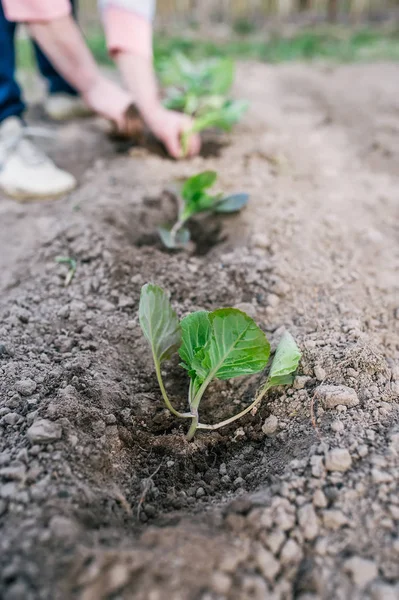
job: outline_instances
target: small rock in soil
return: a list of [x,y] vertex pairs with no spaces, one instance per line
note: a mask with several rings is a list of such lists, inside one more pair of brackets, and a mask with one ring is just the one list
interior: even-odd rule
[[338,420],[335,420],[331,425],[331,429],[336,432],[339,433],[343,431],[344,431],[344,425],[342,421]]
[[327,470],[332,471],[346,472],[350,468],[352,464],[352,459],[347,449],[336,448],[328,452],[326,458],[326,466]]
[[36,382],[29,378],[21,380],[20,380],[16,382],[15,387],[16,391],[22,395],[24,396],[28,396],[32,395],[35,391],[37,387],[37,386]]
[[274,581],[280,569],[280,564],[275,558],[273,554],[264,548],[260,544],[256,551],[256,562],[259,569],[267,581],[272,582]]
[[231,588],[232,582],[231,578],[226,574],[222,572],[218,571],[212,575],[211,585],[214,592],[218,594],[223,595],[227,594]]
[[27,436],[32,444],[49,443],[57,440],[61,438],[62,434],[62,430],[60,425],[47,419],[39,419],[33,423],[27,432]]
[[300,389],[304,389],[306,385],[311,379],[311,377],[309,376],[296,376],[294,382],[293,387],[298,390]]
[[301,547],[293,539],[289,539],[282,548],[280,558],[281,562],[284,566],[299,563],[302,558],[303,554]]
[[200,498],[206,495],[206,493],[203,487],[200,487],[196,490],[196,494],[195,494],[197,498]]
[[3,417],[2,421],[6,424],[11,426],[15,425],[18,421],[19,419],[19,414],[15,412],[10,412]]
[[55,538],[61,540],[66,540],[71,541],[76,538],[79,532],[79,529],[76,523],[72,520],[68,518],[61,515],[57,515],[51,518],[49,525],[50,531]]
[[317,489],[314,494],[313,497],[313,505],[319,508],[324,508],[328,505],[327,499],[324,493],[321,489]]
[[271,414],[269,417],[267,417],[262,427],[262,430],[265,435],[273,435],[276,431],[278,427],[278,418],[274,415]]
[[322,385],[317,388],[315,397],[319,399],[324,409],[331,409],[336,407],[339,405],[349,407],[355,406],[359,404],[359,399],[355,390],[346,386],[340,385],[341,386],[327,385]]
[[311,504],[304,504],[298,511],[298,521],[304,536],[305,540],[312,540],[316,538],[319,532],[319,521],[315,511]]
[[264,540],[269,549],[276,555],[286,540],[286,536],[283,532],[279,530],[276,530],[267,535]]
[[323,516],[323,523],[326,528],[334,531],[339,529],[343,526],[347,524],[347,519],[343,513],[338,510],[332,509],[324,511]]
[[360,587],[364,587],[377,577],[378,573],[377,566],[374,561],[360,557],[354,556],[347,560],[344,565],[344,569],[351,577],[353,581],[356,585]]
[[385,483],[389,483],[393,480],[393,476],[389,473],[385,471],[381,470],[377,468],[373,468],[371,472],[371,474],[373,482],[378,484]]

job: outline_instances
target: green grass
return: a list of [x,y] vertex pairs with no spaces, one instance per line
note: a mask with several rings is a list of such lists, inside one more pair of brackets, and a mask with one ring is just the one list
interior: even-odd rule
[[[325,60],[333,62],[369,62],[382,60],[399,61],[399,30],[385,31],[377,29],[361,29],[356,31],[337,27],[323,27],[311,31],[303,30],[290,37],[283,37],[276,34],[266,41],[250,36],[226,42],[219,42],[207,40],[199,40],[186,37],[171,37],[156,34],[154,44],[155,63],[176,51],[182,52],[194,59],[222,55],[236,58],[253,59],[273,63],[293,61]],[[100,32],[89,35],[87,41],[99,64],[111,65],[112,61],[107,52],[104,36]],[[32,68],[34,63],[29,40],[19,40],[17,50],[19,67]]]

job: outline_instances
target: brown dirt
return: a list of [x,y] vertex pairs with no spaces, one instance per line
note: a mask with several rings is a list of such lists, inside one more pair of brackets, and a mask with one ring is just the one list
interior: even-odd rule
[[[0,316],[0,597],[6,600],[100,599],[177,600],[399,599],[399,498],[397,493],[399,474],[399,319],[398,185],[399,143],[398,66],[392,65],[329,67],[242,65],[239,69],[237,94],[251,99],[251,111],[218,154],[176,164],[139,148],[117,153],[95,120],[57,126],[58,137],[46,150],[80,178],[80,188],[62,201],[23,205],[1,198]],[[151,279],[168,289],[179,316],[196,309],[246,303],[275,346],[284,328],[291,330],[304,355],[293,389],[277,389],[254,415],[216,433],[199,433],[193,444],[184,441],[184,426],[163,410],[148,350],[138,327],[137,310],[140,286]],[[175,206],[168,190],[175,179],[207,168],[217,168],[223,190],[250,192],[251,204],[241,215],[194,225],[194,243],[187,252],[163,252],[153,229],[173,216]],[[249,402],[261,378],[215,384],[202,409],[210,423],[231,415]],[[346,386],[356,391],[359,405],[327,408],[324,385]],[[166,368],[169,391],[183,408],[187,384],[174,361]],[[43,444],[29,441],[27,429],[43,417],[55,427],[54,439]],[[64,288],[65,267],[54,262],[57,255],[77,258],[77,273],[70,287]],[[261,431],[265,418],[272,414],[279,419],[275,433],[267,436]],[[336,447],[349,451],[336,457]]]

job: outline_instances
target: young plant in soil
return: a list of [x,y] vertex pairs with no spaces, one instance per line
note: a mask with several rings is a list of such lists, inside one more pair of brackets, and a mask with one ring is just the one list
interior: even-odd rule
[[182,135],[182,145],[183,153],[186,154],[190,136],[209,128],[218,128],[228,132],[239,121],[248,107],[248,103],[244,101],[231,100],[228,95],[234,79],[234,62],[229,58],[222,58],[202,61],[198,63],[193,63],[182,54],[176,53],[172,58],[165,62],[160,69],[161,78],[167,90],[167,95],[164,103],[166,107],[183,112],[193,117],[193,127]]
[[73,279],[75,275],[77,267],[77,263],[75,259],[71,258],[72,257],[57,256],[54,261],[58,263],[59,264],[66,264],[69,268],[65,277],[64,283],[65,287],[69,286]]
[[[139,319],[142,330],[151,347],[157,378],[165,404],[172,414],[183,419],[192,419],[186,438],[191,441],[198,429],[216,430],[230,424],[256,408],[271,388],[278,386],[291,384],[301,356],[300,352],[292,336],[287,331],[282,337],[275,354],[266,380],[249,406],[238,414],[216,424],[206,424],[199,421],[199,409],[201,401],[210,383],[216,379],[226,380],[241,376],[255,374],[265,369],[270,359],[270,345],[264,333],[248,315],[236,308],[221,308],[211,312],[199,311],[189,314],[180,321],[174,311],[164,290],[156,285],[149,283],[142,287],[139,310]],[[187,371],[190,380],[188,394],[189,412],[179,412],[173,406],[169,398],[164,385],[161,372],[161,364],[172,357],[177,351],[182,362],[179,364]]]
[[216,194],[212,195],[208,193],[209,189],[213,186],[217,178],[217,173],[213,171],[205,171],[194,176],[186,180],[182,187],[178,198],[179,202],[178,218],[175,224],[171,228],[163,227],[158,229],[159,234],[163,243],[167,248],[172,249],[184,246],[190,239],[190,232],[185,226],[188,220],[197,214],[206,212],[217,213],[230,213],[237,212],[247,204],[249,198],[248,194],[243,193],[227,196],[220,194]]

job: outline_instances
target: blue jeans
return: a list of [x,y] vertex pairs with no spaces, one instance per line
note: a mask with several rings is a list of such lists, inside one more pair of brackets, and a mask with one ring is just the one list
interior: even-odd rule
[[[15,78],[15,47],[14,40],[17,24],[8,21],[5,17],[1,0],[0,1],[0,122],[11,116],[21,116],[25,109],[25,105],[22,98],[21,90]],[[57,72],[49,61],[36,44],[33,43],[36,60],[40,71],[47,81],[49,94],[63,92],[73,95],[78,94]],[[70,0],[74,12],[76,0]]]

